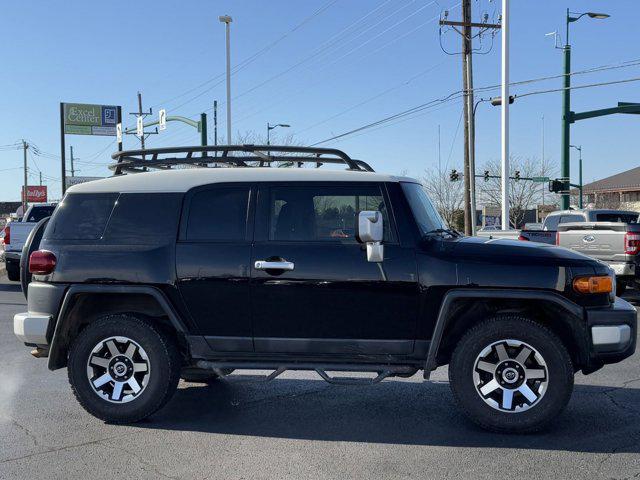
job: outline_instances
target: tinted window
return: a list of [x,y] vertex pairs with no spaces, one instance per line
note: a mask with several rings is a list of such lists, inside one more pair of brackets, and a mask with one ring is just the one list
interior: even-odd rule
[[38,222],[42,219],[51,216],[55,208],[54,206],[40,206],[38,207],[33,207],[30,212],[27,218],[22,221],[29,222]]
[[432,203],[426,191],[422,185],[414,183],[402,183],[402,187],[415,219],[422,234],[425,234],[433,230],[445,228],[444,222]]
[[635,223],[637,223],[638,219],[638,214],[634,213],[597,213],[596,216],[596,221],[607,222]]
[[118,199],[104,236],[107,242],[118,244],[130,243],[143,244],[157,244],[175,241],[177,234],[177,229],[180,213],[182,194],[176,193],[151,193],[139,194],[121,194]]
[[560,219],[560,215],[555,215],[551,216],[547,216],[544,222],[543,230],[547,231],[551,231],[556,230]]
[[233,241],[244,240],[246,236],[246,230],[249,188],[244,186],[237,187],[217,187],[199,191],[193,194],[190,202],[186,232],[186,240],[197,241]]
[[115,192],[106,194],[72,194],[65,196],[63,202],[59,204],[47,226],[44,235],[44,239],[81,240],[94,240],[102,237],[108,219],[118,196]]
[[563,223],[584,222],[585,221],[583,216],[581,215],[562,215],[560,221],[561,225]]
[[387,209],[379,186],[364,186],[344,187],[340,186],[330,187],[275,187],[270,190],[270,240],[291,241],[317,241],[356,242],[355,236],[357,217],[360,211],[370,210],[382,212],[385,241],[393,241]]

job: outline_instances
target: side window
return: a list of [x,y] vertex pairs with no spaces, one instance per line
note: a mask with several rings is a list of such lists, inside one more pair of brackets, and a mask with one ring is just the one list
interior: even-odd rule
[[249,195],[249,187],[245,186],[221,186],[198,191],[192,195],[189,206],[185,237],[186,241],[244,241],[246,237],[247,218]]
[[547,231],[551,231],[556,230],[560,219],[560,215],[552,215],[554,216],[549,216],[545,219],[544,226],[544,230]]
[[66,195],[55,211],[45,230],[44,238],[55,240],[97,240],[101,238],[110,215],[118,197],[118,193],[107,193],[103,194],[72,194]]
[[141,244],[161,244],[175,241],[177,234],[177,230],[183,194],[177,193],[124,193],[119,196],[110,219],[104,236],[106,242],[114,244],[124,244],[128,243]]
[[363,185],[361,186],[314,186],[292,187],[275,187],[270,189],[270,212],[269,239],[275,241],[321,241],[347,243],[356,243],[355,235],[357,218],[360,211],[375,210],[382,212],[384,225],[384,241],[389,242],[395,241],[383,195],[379,187],[374,185]]

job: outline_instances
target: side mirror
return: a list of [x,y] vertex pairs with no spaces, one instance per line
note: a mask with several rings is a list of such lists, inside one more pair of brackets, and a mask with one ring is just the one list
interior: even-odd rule
[[382,262],[384,258],[384,248],[381,243],[383,239],[383,221],[382,214],[378,211],[360,211],[358,218],[356,238],[359,242],[366,244],[367,250],[367,260],[370,262]]

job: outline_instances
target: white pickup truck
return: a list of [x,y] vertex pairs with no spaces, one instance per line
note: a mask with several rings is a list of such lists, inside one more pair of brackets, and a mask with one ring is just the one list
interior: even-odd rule
[[20,281],[20,259],[23,247],[31,231],[41,219],[51,216],[55,208],[56,204],[34,204],[28,208],[24,216],[18,221],[9,222],[4,229],[4,260],[6,265],[7,275],[8,279],[12,281]]
[[617,294],[621,295],[627,286],[635,282],[640,276],[640,268],[638,264],[640,257],[640,224],[636,223],[608,222],[583,222],[557,225],[556,244],[579,252],[606,263],[612,268],[616,275]]

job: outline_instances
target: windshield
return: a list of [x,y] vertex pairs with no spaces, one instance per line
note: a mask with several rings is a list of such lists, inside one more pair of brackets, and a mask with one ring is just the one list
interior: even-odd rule
[[401,183],[404,192],[419,228],[422,234],[426,234],[434,230],[447,228],[439,213],[437,212],[423,186],[416,183],[405,183]]

